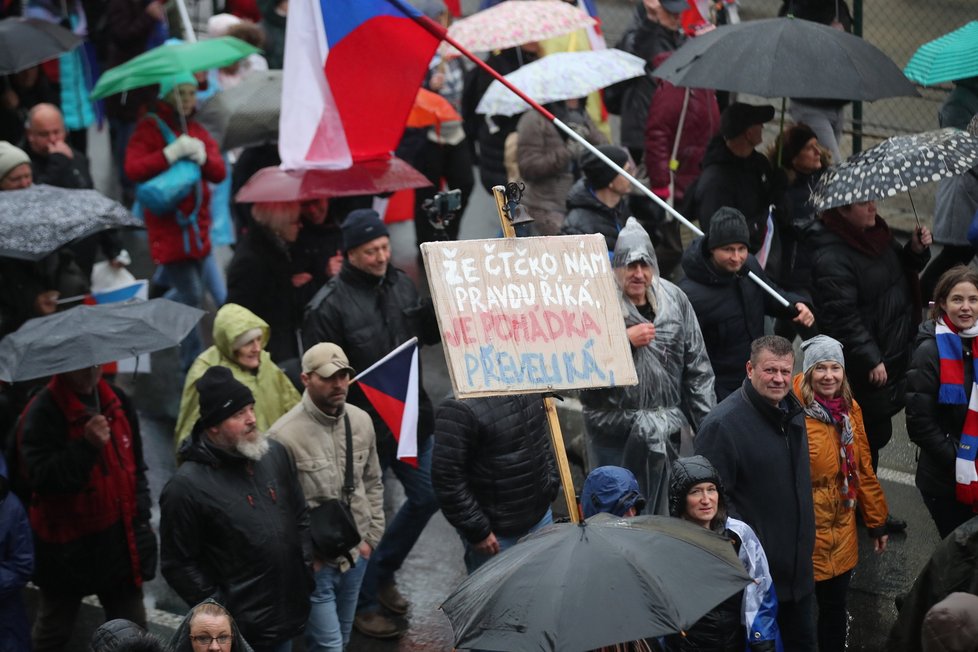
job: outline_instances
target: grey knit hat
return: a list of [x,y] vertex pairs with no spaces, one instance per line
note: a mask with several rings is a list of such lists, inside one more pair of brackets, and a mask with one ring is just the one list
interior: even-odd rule
[[6,141],[0,141],[0,180],[7,176],[14,168],[25,163],[30,164],[30,157],[21,149]]
[[750,242],[750,235],[744,215],[738,210],[734,208],[723,206],[716,211],[710,220],[707,245],[710,250],[735,243],[739,243],[749,246]]
[[844,369],[845,365],[842,343],[826,335],[817,335],[802,342],[801,346],[804,352],[803,372],[807,373],[811,367],[820,362],[827,361],[833,361],[839,363]]

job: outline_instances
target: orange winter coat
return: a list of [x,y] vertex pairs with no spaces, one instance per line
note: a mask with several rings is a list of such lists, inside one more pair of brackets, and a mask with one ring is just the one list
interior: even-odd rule
[[[838,432],[834,426],[806,416],[805,420],[809,445],[816,537],[813,555],[814,576],[816,581],[831,579],[855,567],[858,560],[858,545],[855,511],[845,507],[841,490],[842,482]],[[854,439],[853,453],[858,472],[857,503],[870,534],[884,535],[888,510],[883,491],[873,470],[870,450],[859,405],[854,401],[850,414]],[[801,402],[801,373],[794,377],[794,392]]]

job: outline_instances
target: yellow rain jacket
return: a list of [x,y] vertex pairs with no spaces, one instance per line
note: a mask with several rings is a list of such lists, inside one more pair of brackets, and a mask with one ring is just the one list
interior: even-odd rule
[[229,368],[235,378],[251,390],[255,398],[255,412],[258,428],[263,432],[267,431],[275,421],[299,402],[300,395],[290,380],[275,364],[267,351],[263,350],[257,372],[253,372],[240,366],[235,360],[232,344],[237,337],[248,330],[259,328],[263,331],[262,344],[267,344],[269,337],[269,327],[266,322],[244,307],[229,303],[221,307],[217,312],[213,327],[214,344],[198,356],[188,371],[183,390],[179,414],[174,435],[176,450],[191,431],[199,416],[199,399],[195,384],[210,366],[220,365]]

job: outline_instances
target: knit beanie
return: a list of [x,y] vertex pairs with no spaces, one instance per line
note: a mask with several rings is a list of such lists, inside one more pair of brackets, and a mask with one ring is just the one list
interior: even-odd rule
[[234,378],[230,369],[226,367],[217,365],[208,368],[195,384],[199,397],[200,416],[195,426],[196,431],[216,426],[246,406],[255,403],[254,397],[249,388]]
[[735,102],[727,107],[721,115],[720,132],[723,138],[727,140],[732,140],[746,131],[753,125],[766,123],[774,118],[775,108],[769,105],[757,105]]
[[371,209],[358,209],[350,212],[341,225],[343,240],[343,252],[345,253],[354,248],[377,238],[389,235],[387,228],[377,212]]
[[826,335],[817,335],[802,342],[801,346],[804,353],[803,372],[807,373],[812,367],[820,362],[829,361],[833,361],[839,363],[844,369],[845,365],[842,343]]
[[159,81],[159,98],[165,98],[172,91],[180,85],[192,85],[196,88],[198,85],[197,79],[189,72],[184,72],[167,76]]
[[807,125],[803,123],[799,123],[786,129],[781,140],[782,153],[781,156],[781,167],[787,168],[791,168],[793,159],[802,151],[810,140],[817,137],[813,130]]
[[[588,149],[581,157],[580,166],[584,176],[592,190],[598,190],[606,187],[620,174]],[[628,152],[624,148],[612,145],[603,145],[596,148],[602,153],[622,168],[628,160]]]
[[6,141],[0,141],[0,180],[6,177],[13,169],[22,164],[26,163],[30,164],[30,158],[24,151],[17,147]]
[[750,246],[750,235],[744,215],[736,209],[724,206],[717,210],[711,218],[707,242],[708,249],[713,249],[735,243],[740,243]]

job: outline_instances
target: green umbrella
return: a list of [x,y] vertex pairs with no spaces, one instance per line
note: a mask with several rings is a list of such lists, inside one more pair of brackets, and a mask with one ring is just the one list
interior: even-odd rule
[[158,46],[108,71],[102,75],[91,94],[91,99],[98,99],[121,92],[158,83],[165,78],[182,73],[189,73],[227,66],[260,50],[234,37],[222,37],[198,42]]
[[904,70],[906,77],[922,85],[930,85],[978,76],[978,21],[973,21],[958,29],[923,45],[914,53]]

